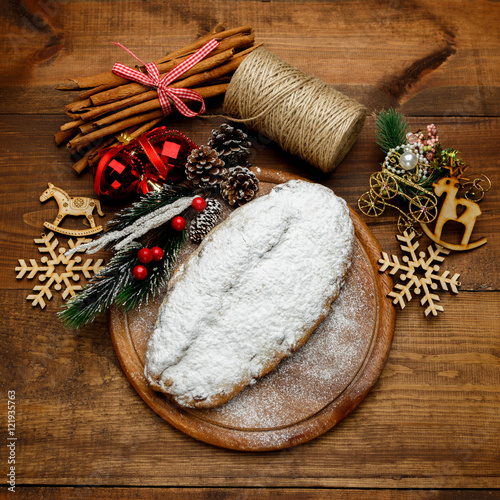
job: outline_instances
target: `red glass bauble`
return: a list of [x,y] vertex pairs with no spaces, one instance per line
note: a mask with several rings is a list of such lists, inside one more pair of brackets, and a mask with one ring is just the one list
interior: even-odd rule
[[152,185],[161,185],[165,182],[174,182],[183,180],[185,176],[184,167],[187,158],[193,149],[199,147],[183,134],[175,130],[168,130],[164,127],[158,127],[133,140],[129,144],[103,149],[99,152],[100,160],[97,165],[93,165],[94,188],[97,194],[115,199],[125,198],[134,193],[145,194],[149,192]]

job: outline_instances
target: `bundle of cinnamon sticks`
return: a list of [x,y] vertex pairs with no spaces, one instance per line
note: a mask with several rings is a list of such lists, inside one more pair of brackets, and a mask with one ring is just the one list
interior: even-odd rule
[[[87,89],[66,106],[66,112],[72,120],[62,125],[55,136],[56,145],[66,144],[71,153],[81,157],[72,167],[79,173],[98,159],[100,149],[136,138],[153,128],[162,120],[163,114],[156,90],[127,80],[110,72],[72,80],[73,84],[60,89],[65,90]],[[244,26],[227,30],[221,25],[217,25],[213,30],[185,47],[172,52],[155,62],[162,76],[186,59],[214,37],[220,45],[206,57],[172,83],[169,87],[194,89],[205,99],[223,94],[226,90],[231,76],[248,54],[262,44],[255,44],[255,38],[251,26]],[[145,68],[135,68],[145,73]]]

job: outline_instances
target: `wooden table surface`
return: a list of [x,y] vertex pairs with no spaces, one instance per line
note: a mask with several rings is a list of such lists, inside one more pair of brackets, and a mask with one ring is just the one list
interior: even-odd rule
[[[7,397],[15,391],[16,446],[15,451],[16,491],[20,498],[122,498],[397,499],[500,499],[500,314],[499,307],[500,273],[500,3],[494,1],[404,0],[332,1],[115,1],[3,0],[0,21],[0,45],[3,54],[0,78],[0,197],[1,219],[0,288],[1,318],[0,408],[2,497],[8,498]],[[35,283],[15,278],[18,259],[41,259],[34,241],[44,230],[41,223],[56,216],[55,202],[40,203],[39,198],[49,180],[74,195],[94,196],[90,173],[75,174],[67,150],[54,146],[53,135],[66,120],[63,109],[72,96],[55,88],[70,78],[108,70],[121,55],[110,41],[120,41],[148,61],[183,46],[221,20],[229,27],[250,24],[269,50],[309,74],[316,76],[366,105],[371,113],[392,106],[404,113],[414,130],[436,123],[443,146],[459,148],[464,160],[491,179],[493,187],[483,202],[473,236],[489,238],[486,245],[470,252],[449,254],[443,266],[462,275],[459,294],[440,293],[444,314],[426,318],[417,300],[397,312],[394,340],[385,368],[371,393],[346,420],[319,438],[288,450],[266,453],[246,453],[216,448],[182,434],[156,415],[135,392],[118,364],[104,317],[79,331],[65,330],[55,316],[63,301],[56,291],[44,311],[25,300]],[[373,116],[369,116],[359,138],[343,163],[329,176],[323,176],[299,159],[290,157],[264,138],[253,135],[253,164],[302,175],[327,185],[357,210],[357,199],[368,187],[369,175],[378,170],[383,156],[375,142]],[[400,255],[395,229],[396,213],[389,212],[376,219],[363,218],[387,253]],[[202,144],[220,118],[179,119],[177,115],[167,123]],[[104,209],[109,219],[117,207],[105,202]],[[211,113],[220,109],[220,100],[208,104]],[[430,242],[422,237],[421,244],[425,249]]]

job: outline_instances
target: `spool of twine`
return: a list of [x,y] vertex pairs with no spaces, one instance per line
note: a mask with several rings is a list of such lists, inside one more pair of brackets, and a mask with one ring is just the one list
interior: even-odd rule
[[337,91],[321,80],[307,75],[263,48],[259,48],[248,55],[233,75],[224,99],[224,113],[236,121],[244,124],[276,142],[282,149],[303,159],[324,172],[332,172],[351,148],[363,127],[366,116],[366,107]]

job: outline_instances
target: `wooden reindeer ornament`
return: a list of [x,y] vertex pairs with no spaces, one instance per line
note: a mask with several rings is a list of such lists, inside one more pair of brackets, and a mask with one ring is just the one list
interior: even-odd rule
[[[447,249],[460,251],[474,249],[488,242],[486,238],[482,238],[469,244],[470,239],[477,217],[482,213],[479,205],[470,199],[457,197],[457,194],[460,188],[460,183],[457,177],[451,176],[449,177],[443,177],[433,184],[434,192],[438,198],[444,194],[446,195],[437,218],[434,230],[432,232],[426,224],[421,224],[422,229],[429,238],[436,243]],[[443,227],[447,221],[454,221],[464,225],[464,232],[460,244],[454,244],[443,241],[442,236]],[[464,208],[463,212],[457,216],[457,208],[460,206]]]
[[[59,208],[59,212],[53,223],[44,222],[44,226],[53,231],[72,236],[82,237],[98,233],[103,230],[103,226],[96,226],[93,214],[95,207],[99,216],[104,216],[99,200],[85,197],[71,197],[65,191],[49,182],[47,188],[39,198],[42,203],[54,196]],[[75,230],[67,229],[59,227],[59,225],[66,215],[77,216],[81,216],[86,217],[90,225],[90,229]]]

